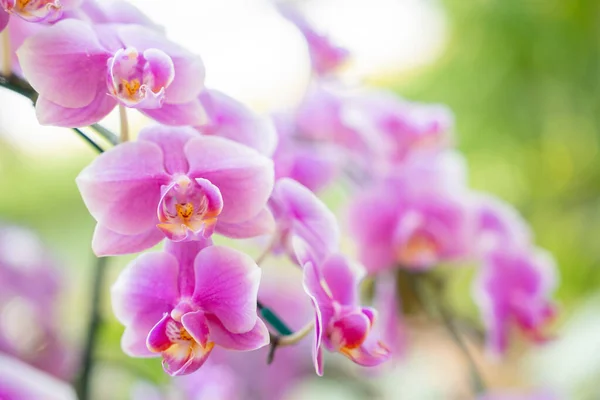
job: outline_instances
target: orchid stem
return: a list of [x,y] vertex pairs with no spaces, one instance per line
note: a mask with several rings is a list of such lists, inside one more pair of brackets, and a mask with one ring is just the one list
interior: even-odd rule
[[293,345],[299,342],[305,337],[314,329],[315,325],[314,321],[311,321],[302,328],[294,333],[290,335],[280,336],[278,344],[280,346],[286,346]]
[[[442,292],[441,288],[433,287],[430,305],[434,307],[439,315],[443,324],[458,347],[464,355],[469,366],[473,387],[475,394],[480,394],[486,391],[486,386],[477,365],[468,348],[461,334],[454,323],[454,319],[451,312],[448,308],[441,296]],[[414,281],[418,297],[422,303],[428,293],[424,293],[428,282],[423,282],[429,278],[425,276],[416,276]]]
[[2,38],[2,71],[1,69],[2,75],[9,77],[12,73],[11,62],[11,46],[10,41],[9,30],[7,26],[0,34]]
[[79,135],[89,144],[97,151],[100,153],[104,153],[104,149],[101,147],[84,132],[81,129],[77,128],[71,128]]
[[129,141],[129,127],[126,108],[123,105],[119,104],[118,109],[119,107],[120,125],[120,142],[123,143]]
[[101,257],[96,259],[96,263],[94,273],[92,279],[92,294],[90,316],[87,329],[87,335],[83,350],[83,354],[81,363],[80,374],[77,381],[78,398],[81,400],[88,400],[90,397],[90,384],[95,360],[94,355],[98,333],[98,329],[101,323],[101,315],[100,308],[102,300],[102,294],[104,278],[106,270],[107,261],[107,257]]

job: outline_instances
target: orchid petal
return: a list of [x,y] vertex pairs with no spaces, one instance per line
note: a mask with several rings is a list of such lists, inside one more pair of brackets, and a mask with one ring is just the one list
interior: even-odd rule
[[208,315],[207,320],[210,332],[210,339],[217,345],[230,350],[247,351],[256,350],[269,344],[270,339],[268,329],[261,319],[257,318],[255,325],[250,331],[243,333],[232,333],[224,326],[220,320],[212,316]]
[[214,314],[221,322],[227,330],[233,333],[242,333],[247,332],[253,328],[256,322],[256,301],[261,272],[254,260],[245,254],[225,247],[217,246],[211,246],[200,251],[194,263],[195,271],[195,289],[192,298],[206,313]]
[[152,247],[164,239],[164,235],[160,230],[153,226],[146,231],[139,234],[131,235],[124,235],[111,230],[97,223],[92,242],[92,248],[97,257],[121,255],[136,253],[148,249]]
[[[95,32],[87,23],[73,19],[68,19],[59,22],[53,26],[27,39],[17,52],[23,73],[36,91],[51,102],[66,108],[76,108],[89,105],[99,94],[99,81],[104,81],[104,76],[106,69],[106,62],[111,55],[102,46],[98,40]],[[104,86],[104,93],[108,92]]]
[[188,102],[176,104],[168,103],[168,99],[160,108],[148,109],[139,109],[139,111],[151,118],[165,125],[174,126],[180,126],[187,125],[196,126],[204,124],[206,122],[207,118],[205,111],[198,100],[195,99]]
[[223,198],[223,209],[219,217],[220,221],[231,223],[244,222],[257,215],[265,205],[273,187],[274,174],[272,161],[250,148],[227,139],[203,136],[190,140],[184,149],[190,165],[189,177],[203,177],[219,188]]
[[145,141],[122,143],[109,151],[102,154],[80,173],[76,180],[83,199],[92,216],[105,227],[121,234],[134,235],[146,232],[157,223],[156,208],[160,199],[160,187],[169,181],[169,177],[164,170],[164,156],[160,148],[155,144]]
[[8,24],[10,17],[9,15],[4,9],[0,8],[0,32],[1,32],[5,29]]
[[143,128],[138,135],[138,140],[148,141],[153,143],[160,147],[163,153],[164,159],[164,167],[167,172],[173,175],[177,173],[186,173],[189,168],[184,151],[185,144],[192,138],[199,136],[197,132],[193,129],[188,127],[179,127],[177,128],[159,125]]
[[267,208],[263,208],[256,216],[246,221],[239,223],[230,223],[219,221],[216,227],[216,232],[227,237],[239,239],[244,238],[250,238],[260,236],[265,234],[272,233],[275,229],[275,222],[272,213]]
[[321,273],[333,300],[343,305],[354,305],[358,300],[358,285],[362,276],[352,271],[347,259],[345,257],[336,254],[328,258],[321,267]]
[[63,107],[49,100],[41,95],[36,102],[36,115],[38,120],[41,125],[51,125],[72,128],[86,126],[96,123],[109,114],[114,109],[117,104],[116,100],[105,92],[99,90],[95,98],[88,105],[78,108],[69,108]]

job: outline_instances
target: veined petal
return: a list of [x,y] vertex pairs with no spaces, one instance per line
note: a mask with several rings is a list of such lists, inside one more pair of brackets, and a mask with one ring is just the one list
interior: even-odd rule
[[370,367],[376,366],[388,360],[391,356],[390,350],[380,341],[371,334],[370,333],[365,341],[360,347],[352,349],[344,349],[340,352],[359,365]]
[[358,272],[353,271],[347,259],[339,254],[331,255],[321,266],[321,272],[324,281],[333,299],[342,305],[355,305],[358,300],[358,286],[364,274],[362,271]]
[[163,252],[154,252],[141,255],[129,264],[121,273],[111,289],[111,294],[113,310],[117,319],[126,326],[138,316],[143,315],[150,315],[155,316],[154,323],[158,322],[164,314],[170,312],[177,302],[179,296],[178,281],[179,266],[177,259],[171,254]]
[[138,140],[142,140],[154,143],[162,149],[164,160],[164,168],[169,174],[186,173],[189,168],[184,149],[186,143],[191,139],[200,135],[193,129],[188,127],[172,127],[159,125],[146,127],[141,130],[138,136]]
[[277,136],[274,125],[270,119],[258,115],[253,112],[243,104],[221,92],[216,90],[205,89],[200,95],[199,99],[202,105],[207,112],[208,122],[197,129],[204,134],[217,136],[227,138],[246,145],[253,148],[262,154],[269,156],[272,155],[277,143]]
[[255,325],[250,331],[243,333],[233,333],[226,329],[219,319],[211,315],[207,315],[207,321],[210,332],[210,339],[217,345],[229,350],[246,351],[256,350],[269,344],[270,341],[268,329],[261,319],[257,318]]
[[77,184],[87,208],[95,219],[105,227],[121,234],[134,235],[146,232],[157,223],[156,211],[160,198],[160,187],[168,182],[170,178],[164,170],[164,156],[159,146],[146,141],[122,143],[97,157],[91,164],[82,171],[76,179]]
[[104,73],[106,69],[106,62],[111,55],[102,46],[98,40],[94,31],[87,23],[73,19],[66,19],[27,39],[17,52],[23,73],[35,90],[48,100],[63,107],[72,108],[82,107],[90,104],[98,95],[98,82],[104,80]]
[[245,254],[229,248],[218,246],[213,246],[202,249],[195,260],[195,287],[192,300],[208,314],[212,314],[219,319],[226,329],[233,333],[242,333],[250,331],[254,327],[257,318],[256,309],[256,301],[261,272],[254,260]]
[[96,97],[88,105],[78,108],[71,108],[63,107],[49,100],[41,95],[36,102],[36,114],[38,121],[41,125],[51,125],[72,128],[86,126],[96,123],[109,114],[117,104],[116,100],[110,96],[104,91],[98,91]]
[[275,222],[272,213],[267,208],[263,208],[256,216],[246,221],[239,223],[230,223],[218,221],[216,227],[216,232],[222,235],[232,238],[251,238],[274,232],[275,228]]
[[244,222],[257,215],[266,204],[273,187],[274,173],[272,161],[250,148],[230,140],[214,137],[201,136],[190,140],[185,147],[185,152],[188,158],[190,168],[188,176],[198,178],[205,178],[220,189],[223,199],[223,209],[219,217],[220,221],[231,223]]
[[151,118],[163,124],[171,126],[180,126],[187,125],[196,126],[204,124],[207,118],[205,111],[198,100],[195,99],[188,102],[176,104],[171,104],[166,96],[165,102],[160,108],[150,109],[140,109],[139,111]]
[[162,353],[163,359],[163,368],[170,376],[178,376],[190,374],[196,371],[205,363],[214,347],[214,343],[209,342],[206,348],[200,346],[196,343],[189,344],[185,343],[177,343],[172,346],[166,351]]
[[106,256],[111,256],[135,253],[148,249],[152,247],[164,239],[164,235],[159,229],[154,226],[139,234],[131,235],[124,235],[111,230],[97,223],[92,241],[92,248],[97,257]]

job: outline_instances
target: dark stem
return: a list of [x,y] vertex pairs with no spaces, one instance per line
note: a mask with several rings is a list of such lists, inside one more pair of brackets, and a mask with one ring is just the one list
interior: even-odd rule
[[[38,94],[27,81],[13,74],[7,77],[0,74],[0,86],[19,94],[31,100],[34,105],[38,98]],[[114,146],[119,143],[118,137],[111,131],[98,124],[94,124],[90,127]],[[102,152],[104,151],[95,141],[78,128],[71,128],[97,151]]]
[[79,400],[88,400],[90,395],[90,385],[92,373],[94,366],[94,354],[98,333],[98,329],[101,323],[101,316],[100,309],[102,298],[103,283],[107,264],[107,257],[101,257],[96,259],[96,263],[92,283],[92,294],[90,316],[87,329],[86,340],[84,345],[81,363],[80,374],[77,380],[76,385]]
[[275,352],[279,344],[281,336],[287,336],[293,334],[293,332],[273,311],[266,307],[259,301],[257,301],[257,307],[259,311],[261,316],[278,334],[269,331],[270,339],[270,347],[269,352],[267,358],[267,364],[271,364],[274,360]]

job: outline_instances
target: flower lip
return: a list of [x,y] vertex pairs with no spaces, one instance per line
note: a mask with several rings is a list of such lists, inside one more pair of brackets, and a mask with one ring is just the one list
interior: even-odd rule
[[134,47],[128,47],[123,49],[119,49],[107,62],[107,84],[109,93],[127,107],[151,109],[160,108],[165,100],[165,90],[172,82],[174,78],[174,65],[172,59],[163,51],[156,49],[149,49],[140,54]]
[[211,236],[214,231],[217,220],[223,206],[223,200],[219,189],[206,179],[198,178],[194,180],[185,175],[181,175],[174,178],[173,182],[162,189],[163,193],[157,211],[160,223],[156,226],[171,240],[178,241],[193,240],[202,237],[206,238]]
[[439,246],[433,236],[424,231],[417,231],[411,235],[403,245],[398,249],[397,253],[398,261],[404,266],[416,268],[426,268],[433,264],[437,261],[438,257]]
[[0,0],[0,7],[4,8],[8,13],[19,16],[21,18],[29,22],[53,22],[59,20],[63,13],[63,8],[60,0]]

